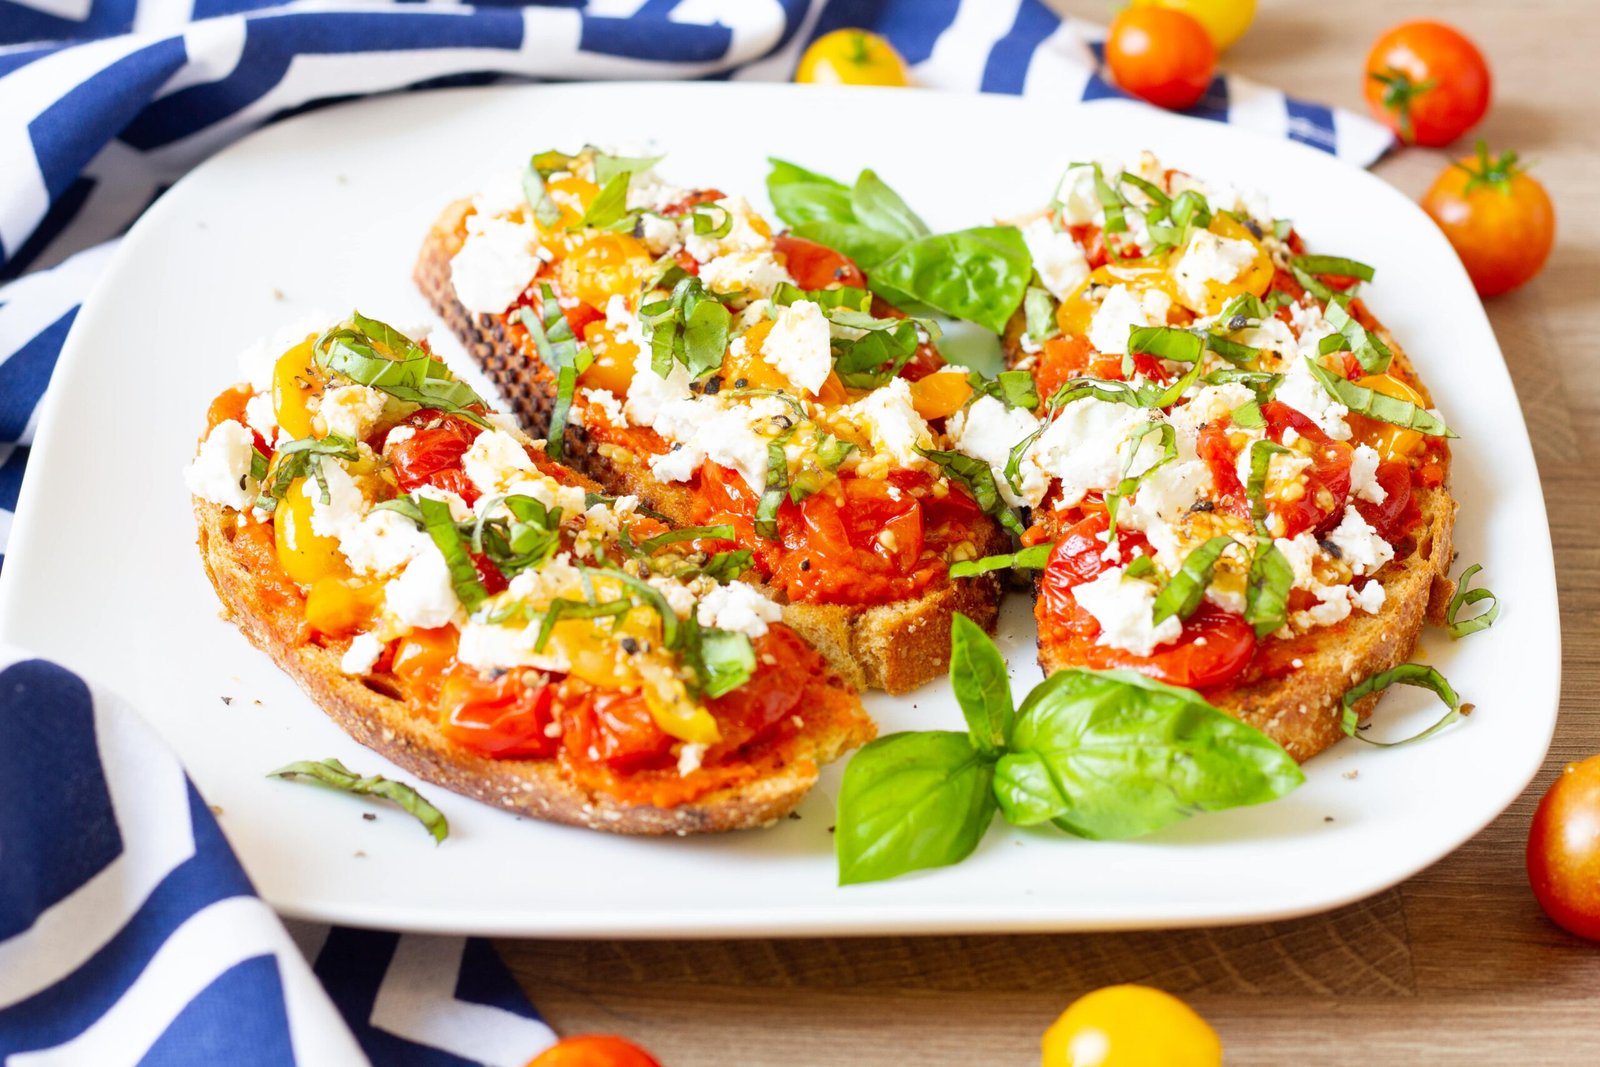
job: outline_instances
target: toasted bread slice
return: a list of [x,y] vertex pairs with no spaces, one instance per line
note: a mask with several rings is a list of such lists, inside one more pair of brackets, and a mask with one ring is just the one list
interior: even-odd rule
[[[906,692],[948,671],[952,613],[963,613],[992,633],[1003,588],[998,575],[974,579],[946,583],[917,598],[864,607],[784,602],[784,621],[816,647],[843,678],[860,688],[880,688],[893,693]],[[462,221],[472,206],[464,200],[447,207],[428,234],[415,267],[415,283],[501,393],[502,398],[534,436],[547,434],[556,393],[556,377],[524,339],[520,342],[498,316],[471,313],[456,299],[449,264],[464,242]],[[639,458],[619,448],[597,444],[574,419],[566,428],[566,458],[613,494],[633,494],[676,524],[693,524],[693,496],[685,486],[658,481]],[[980,556],[1009,550],[1009,540],[997,525],[988,522],[975,552]]]
[[295,590],[285,575],[263,574],[263,560],[247,550],[238,537],[244,518],[237,512],[196,499],[199,549],[204,566],[229,618],[353,738],[424,780],[490,805],[543,820],[623,834],[652,835],[718,832],[764,826],[791,812],[818,779],[818,768],[871,739],[875,731],[856,698],[836,677],[813,678],[802,705],[806,710],[805,727],[749,780],[671,809],[627,803],[579,784],[557,759],[490,759],[448,742],[432,719],[417,713],[381,675],[355,678],[340,671],[343,641],[324,646],[304,640]]
[[[1412,489],[1423,522],[1396,550],[1395,557],[1373,578],[1386,589],[1386,603],[1377,614],[1355,613],[1338,623],[1293,638],[1293,654],[1300,665],[1284,677],[1206,691],[1204,695],[1215,706],[1262,730],[1301,762],[1343,740],[1341,697],[1351,686],[1409,660],[1425,621],[1440,622],[1455,585],[1448,577],[1454,553],[1452,538],[1457,506],[1447,487]],[[1403,349],[1386,329],[1378,332],[1394,354],[1389,372],[1405,380],[1431,404],[1432,400]],[[1004,342],[1010,363],[1022,359],[1021,339],[1026,326],[1020,313],[1009,323]],[[1039,659],[1045,673],[1078,666],[1060,651],[1040,642]],[[1376,693],[1356,704],[1362,722],[1369,718],[1381,695]]]

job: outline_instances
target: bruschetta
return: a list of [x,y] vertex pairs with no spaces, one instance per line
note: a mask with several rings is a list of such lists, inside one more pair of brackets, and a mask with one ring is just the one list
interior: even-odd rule
[[780,621],[778,607],[745,580],[751,561],[725,526],[672,527],[631,497],[607,497],[593,481],[554,462],[506,416],[496,414],[421,343],[380,322],[358,315],[257,354],[243,383],[217,396],[186,481],[194,499],[202,561],[228,616],[354,738],[422,778],[489,804],[545,820],[634,835],[718,831],[768,824],[792,809],[816,780],[819,767],[874,735],[857,695],[795,631]]

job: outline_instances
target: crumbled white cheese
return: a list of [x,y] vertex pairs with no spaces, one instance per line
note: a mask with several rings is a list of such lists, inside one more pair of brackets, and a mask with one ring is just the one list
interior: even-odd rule
[[1059,506],[1068,507],[1079,504],[1087,492],[1112,488],[1122,476],[1120,449],[1131,430],[1148,419],[1148,413],[1142,409],[1086,397],[1074,401],[1063,407],[1038,440],[1034,451],[1039,465],[1059,480],[1062,494]]
[[1381,456],[1370,446],[1362,444],[1355,446],[1352,456],[1350,492],[1355,498],[1381,504],[1387,499],[1388,493],[1376,478],[1376,471],[1381,462]]
[[[629,425],[622,403],[615,394],[606,389],[598,388],[586,388],[578,391],[578,397],[585,403],[602,411],[608,423],[614,427],[624,428]],[[574,412],[581,410],[581,407],[575,407]]]
[[1146,327],[1152,324],[1140,299],[1124,285],[1117,285],[1109,288],[1091,319],[1088,334],[1089,340],[1097,351],[1109,354],[1127,354],[1130,331],[1136,327]]
[[686,776],[700,769],[705,754],[709,746],[704,743],[683,743],[679,749],[677,769],[680,776]]
[[747,294],[760,298],[769,298],[779,285],[793,280],[785,268],[768,252],[735,252],[712,259],[701,266],[698,276],[705,287],[717,293],[730,294]]
[[1345,418],[1349,409],[1336,401],[1312,374],[1304,359],[1291,359],[1284,371],[1284,377],[1274,393],[1274,399],[1290,406],[1310,418],[1331,438],[1338,440],[1348,440],[1352,433]]
[[680,233],[678,223],[672,219],[653,214],[641,215],[639,231],[640,238],[652,255],[660,257],[678,247],[680,243]]
[[642,210],[660,212],[685,200],[689,194],[688,190],[664,181],[653,169],[632,174],[628,187],[627,210]]
[[434,549],[430,537],[411,520],[394,511],[385,509],[371,511],[345,530],[339,541],[340,548],[354,570],[362,574],[386,574],[399,569],[415,557]]
[[194,459],[185,471],[185,485],[193,495],[215,504],[240,510],[247,508],[259,493],[260,484],[250,473],[254,446],[254,437],[251,430],[238,421],[229,419],[217,424],[206,437]]
[[245,412],[245,419],[249,426],[262,435],[265,440],[272,441],[278,426],[273,402],[269,393],[263,392],[252,395],[246,403]]
[[777,397],[757,397],[744,401],[725,401],[717,397],[668,401],[659,408],[651,427],[678,447],[650,460],[653,472],[664,481],[681,481],[690,479],[706,459],[737,471],[756,492],[764,490],[767,472],[769,440],[790,421],[790,407]]
[[691,398],[689,371],[683,364],[675,361],[665,378],[657,375],[651,365],[652,355],[649,347],[641,347],[634,363],[634,375],[629,387],[624,410],[632,424],[653,427],[662,408],[670,402]]
[[917,448],[931,449],[934,443],[928,425],[913,405],[909,385],[905,379],[897,377],[864,398],[840,409],[841,415],[867,431],[875,451],[887,454],[901,467],[925,466],[926,461],[916,452]]
[[1213,480],[1208,464],[1197,459],[1169,462],[1155,469],[1140,483],[1128,511],[1129,521],[1136,528],[1143,530],[1176,521],[1198,501],[1208,496],[1213,487]]
[[551,671],[567,671],[571,665],[549,645],[543,653],[534,651],[541,622],[506,625],[494,625],[470,621],[461,627],[456,657],[462,663],[482,671],[502,670],[518,667],[529,667]]
[[363,633],[355,636],[340,661],[340,669],[345,675],[358,676],[367,674],[383,652],[384,646],[373,633]]
[[1087,164],[1079,164],[1068,168],[1061,177],[1055,195],[1056,200],[1060,203],[1063,220],[1070,225],[1083,225],[1102,222],[1103,211],[1096,192],[1093,167]]
[[1327,540],[1339,550],[1340,558],[1357,574],[1372,574],[1393,559],[1394,550],[1353,507],[1347,507],[1341,523],[1328,536]]
[[1090,274],[1090,268],[1083,251],[1069,233],[1056,230],[1047,216],[1033,220],[1020,229],[1032,257],[1034,267],[1050,293],[1059,300],[1064,300],[1076,290]]
[[471,520],[475,515],[474,509],[457,493],[431,485],[420,485],[413,492],[418,498],[435,500],[447,504],[453,522],[465,522]]
[[694,593],[682,580],[664,575],[652,575],[647,580],[650,585],[662,594],[669,606],[678,617],[687,618],[696,611],[696,598]]
[[1021,495],[1013,492],[1004,474],[1012,449],[1040,427],[1039,419],[1026,409],[1008,407],[997,398],[985,395],[978,398],[968,407],[951,415],[946,425],[955,450],[989,464],[1002,494],[1011,505],[1038,506],[1048,486],[1050,477],[1038,462],[1037,441],[1025,452],[1019,465]]
[[1298,347],[1297,339],[1289,327],[1280,319],[1274,316],[1269,316],[1258,325],[1238,332],[1235,337],[1238,342],[1252,347],[1275,353],[1281,359],[1291,359],[1295,357]]
[[382,417],[386,402],[385,394],[367,386],[352,384],[329,387],[322,395],[318,411],[329,434],[336,434],[358,441],[365,439]]
[[305,489],[312,503],[312,510],[310,522],[313,532],[321,536],[341,539],[361,521],[368,511],[368,502],[361,488],[349,472],[342,460],[323,458],[320,463],[328,494],[326,502],[322,499],[321,488],[314,479],[306,483]]
[[[1312,457],[1296,452],[1268,452],[1267,469],[1264,485],[1265,496],[1271,497],[1280,494],[1283,488],[1300,480],[1312,465]],[[1235,472],[1241,485],[1248,486],[1252,471],[1252,463],[1255,441],[1240,449],[1235,462]]]
[[1369,614],[1375,614],[1381,610],[1386,600],[1386,589],[1379,581],[1371,581],[1362,586],[1359,590],[1352,589],[1351,597],[1355,607]]
[[1175,432],[1175,443],[1180,459],[1195,459],[1199,435],[1203,427],[1226,416],[1239,407],[1255,399],[1255,393],[1242,383],[1225,383],[1220,385],[1203,387],[1185,403],[1173,409],[1167,417]]
[[760,637],[767,633],[769,623],[778,621],[782,615],[781,607],[761,594],[752,586],[744,582],[735,581],[712,588],[702,597],[696,610],[696,616],[700,625],[744,634],[752,639]]
[[385,585],[385,602],[387,610],[400,624],[421,629],[440,627],[452,621],[460,607],[453,586],[449,569],[442,555],[438,551],[419,555],[407,564],[400,576]]
[[527,480],[545,478],[538,471],[525,446],[509,433],[496,429],[479,434],[462,457],[462,467],[469,481],[485,496],[501,495],[510,491],[513,484]]
[[452,285],[458,300],[469,311],[488,314],[502,314],[526,288],[538,270],[541,260],[537,252],[537,236],[532,224],[512,222],[497,218],[471,215],[468,237],[450,263]]
[[1258,247],[1248,240],[1224,238],[1205,230],[1195,230],[1173,272],[1178,292],[1187,307],[1199,313],[1207,313],[1212,303],[1225,294],[1223,288],[1237,279],[1257,259]]
[[1278,538],[1273,542],[1289,564],[1293,573],[1293,588],[1310,589],[1315,588],[1314,566],[1321,552],[1320,548],[1313,533],[1306,530],[1292,539]]
[[770,230],[756,214],[743,196],[731,196],[698,206],[696,210],[715,219],[718,229],[725,220],[728,224],[728,232],[721,237],[695,233],[693,214],[686,214],[680,221],[680,235],[685,248],[696,261],[703,264],[731,254],[768,251],[772,245]]
[[832,370],[829,323],[818,303],[807,300],[799,300],[780,308],[772,327],[761,343],[762,358],[796,386],[813,395],[819,390]]
[[1182,632],[1182,621],[1174,614],[1158,624],[1153,623],[1153,606],[1157,590],[1153,584],[1137,579],[1124,580],[1124,567],[1110,567],[1091,581],[1077,585],[1072,592],[1078,603],[1100,624],[1101,632],[1096,643],[1126,650],[1140,656],[1148,656],[1157,646],[1177,640]]
[[479,192],[472,198],[472,205],[475,213],[486,218],[511,215],[527,208],[527,201],[524,189],[522,172],[514,169],[495,169],[479,188]]

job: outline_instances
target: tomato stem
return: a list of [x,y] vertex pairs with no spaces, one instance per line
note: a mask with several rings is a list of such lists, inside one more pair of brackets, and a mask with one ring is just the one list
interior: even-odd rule
[[1469,193],[1479,186],[1491,188],[1510,196],[1512,179],[1527,171],[1527,166],[1521,162],[1517,152],[1509,151],[1496,157],[1491,157],[1486,140],[1479,139],[1476,144],[1476,163],[1455,161],[1451,164],[1470,176],[1464,192]]
[[1385,87],[1382,96],[1383,107],[1395,114],[1399,121],[1399,134],[1403,142],[1410,143],[1414,141],[1414,127],[1411,112],[1412,105],[1416,99],[1438,86],[1437,80],[1431,79],[1413,83],[1410,75],[1392,66],[1382,72],[1372,72],[1370,76]]

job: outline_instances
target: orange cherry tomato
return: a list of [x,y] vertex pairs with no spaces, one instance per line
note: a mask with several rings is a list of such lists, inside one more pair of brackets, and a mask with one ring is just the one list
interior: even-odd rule
[[1447,145],[1479,123],[1490,103],[1491,75],[1481,51],[1467,38],[1449,25],[1427,20],[1415,20],[1395,26],[1378,38],[1367,57],[1364,90],[1371,111],[1405,142],[1434,147]]
[[560,736],[550,736],[554,717],[554,686],[542,683],[540,673],[526,670],[506,672],[488,680],[470,668],[461,668],[445,680],[439,699],[439,728],[449,740],[482,755],[497,758],[545,758],[556,754]]
[[1176,110],[1187,109],[1199,101],[1212,81],[1216,60],[1216,49],[1204,27],[1190,15],[1160,7],[1128,7],[1113,20],[1105,48],[1106,61],[1117,84],[1126,91],[1160,107]]
[[1183,1001],[1158,989],[1132,984],[1106,987],[1087,994],[1073,1003],[1043,1035],[1041,1067],[1221,1067],[1223,1050],[1220,1039],[1210,1025]]
[[1534,815],[1527,846],[1526,861],[1531,887],[1540,905],[1554,922],[1580,937],[1600,941],[1600,756],[1593,756],[1578,763],[1569,763],[1541,800]]
[[561,1040],[534,1058],[526,1067],[661,1067],[660,1063],[644,1049],[622,1038],[611,1035],[576,1035]]
[[1511,291],[1540,273],[1555,243],[1555,217],[1552,203],[1543,186],[1520,166],[1515,152],[1492,159],[1485,144],[1479,143],[1477,156],[1455,162],[1437,178],[1420,203],[1440,227],[1460,257],[1479,294],[1488,297]]

